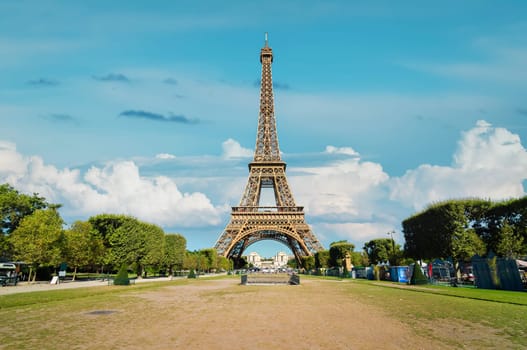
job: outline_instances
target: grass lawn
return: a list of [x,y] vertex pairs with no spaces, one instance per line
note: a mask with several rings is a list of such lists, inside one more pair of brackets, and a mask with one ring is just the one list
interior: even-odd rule
[[[395,283],[301,276],[301,286],[239,286],[239,276],[227,276],[220,279],[204,279],[146,283],[129,286],[110,286],[34,292],[0,296],[0,349],[27,349],[168,348],[234,348],[243,349],[258,344],[263,348],[287,345],[291,348],[348,348],[347,344],[354,344],[353,349],[371,349],[382,346],[386,349],[434,349],[480,348],[527,349],[527,293],[434,286],[408,286]],[[166,341],[169,346],[157,345],[156,341]],[[246,338],[251,341],[244,346]]]
[[494,329],[493,336],[502,337],[515,344],[520,348],[527,348],[527,293],[469,288],[456,288],[444,286],[408,286],[397,283],[355,280],[353,284],[361,287],[352,289],[353,297],[357,297],[372,305],[382,305],[386,312],[402,321],[413,325],[416,330],[426,333],[432,339],[443,339],[447,343],[455,344],[455,335],[461,338],[486,337],[485,329]]

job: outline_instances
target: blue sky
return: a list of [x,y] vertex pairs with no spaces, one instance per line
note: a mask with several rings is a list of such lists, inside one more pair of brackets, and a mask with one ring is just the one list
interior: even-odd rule
[[[62,205],[61,213],[68,223],[103,212],[125,213],[162,226],[168,232],[179,232],[187,238],[189,250],[213,246],[229,219],[230,207],[238,204],[245,185],[256,135],[260,70],[259,53],[266,31],[274,54],[275,107],[280,145],[296,203],[305,206],[306,218],[324,245],[346,238],[360,249],[365,242],[395,229],[397,242],[403,243],[400,221],[434,201],[461,197],[514,198],[526,195],[527,155],[524,144],[527,137],[527,3],[523,1],[448,1],[424,3],[420,1],[279,1],[254,2],[242,1],[161,1],[153,3],[138,1],[4,1],[0,2],[0,179],[25,192],[37,192]],[[286,247],[264,244],[248,248],[268,256]]]

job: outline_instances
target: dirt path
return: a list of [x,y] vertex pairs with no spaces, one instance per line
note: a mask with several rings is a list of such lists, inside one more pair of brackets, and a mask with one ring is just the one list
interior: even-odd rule
[[[23,308],[17,311],[17,325],[12,336],[23,341],[12,343],[12,349],[31,349],[36,347],[44,349],[380,349],[446,349],[445,345],[420,337],[412,327],[390,317],[379,308],[368,306],[353,298],[353,283],[324,280],[304,280],[300,286],[275,285],[239,285],[239,279],[200,279],[149,291],[133,291],[100,300],[95,298],[76,301],[72,304],[64,303],[33,308],[27,313]],[[43,334],[37,344],[31,340],[31,334]]]
[[[141,294],[134,310],[128,309],[98,320],[111,320],[112,325],[121,324],[131,336],[125,348],[172,349],[380,349],[441,349],[441,345],[416,337],[414,330],[399,321],[390,318],[379,309],[367,306],[352,298],[337,282],[308,280],[297,286],[272,285],[268,286],[241,286],[236,279],[202,281],[185,286],[168,287],[158,291]],[[99,343],[100,348],[119,347],[123,343]],[[122,339],[118,332],[108,338]]]

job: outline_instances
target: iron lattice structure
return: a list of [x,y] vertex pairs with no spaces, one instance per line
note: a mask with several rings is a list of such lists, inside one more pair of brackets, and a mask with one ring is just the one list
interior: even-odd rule
[[[236,260],[240,259],[246,248],[256,242],[263,240],[272,240],[280,242],[289,247],[300,265],[303,256],[311,256],[316,252],[323,249],[321,244],[305,220],[303,207],[296,205],[286,177],[286,164],[281,158],[279,147],[274,110],[274,103],[271,66],[273,61],[272,49],[268,45],[266,34],[265,45],[260,52],[260,61],[262,65],[260,99],[260,106],[254,159],[249,165],[249,179],[238,207],[232,207],[231,218],[225,229],[215,244],[215,248],[221,255]],[[275,206],[260,206],[260,199],[262,188],[271,188],[274,192]]]

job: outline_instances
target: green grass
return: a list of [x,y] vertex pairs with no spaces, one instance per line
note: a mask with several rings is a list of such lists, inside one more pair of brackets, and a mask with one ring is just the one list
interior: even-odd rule
[[[409,290],[417,292],[420,292],[464,298],[497,302],[519,305],[527,306],[527,292],[521,292],[497,290],[458,287],[458,288],[448,286],[434,285],[423,285],[419,286],[410,286]],[[397,284],[395,283],[386,282],[386,287],[392,287]]]
[[527,293],[469,288],[458,288],[439,286],[410,286],[403,288],[395,283],[354,280],[351,284],[358,287],[350,290],[355,298],[359,297],[363,301],[372,305],[380,306],[393,317],[397,318],[404,322],[413,324],[416,329],[421,329],[422,323],[429,324],[428,335],[433,338],[441,336],[434,333],[434,325],[446,322],[452,325],[458,324],[458,328],[470,332],[477,332],[478,328],[488,328],[520,347],[527,347]]

